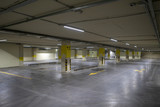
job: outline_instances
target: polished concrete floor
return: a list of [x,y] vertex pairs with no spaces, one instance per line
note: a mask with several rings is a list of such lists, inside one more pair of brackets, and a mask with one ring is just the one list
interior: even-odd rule
[[98,64],[95,60],[93,61],[83,62],[80,60],[72,60],[72,69],[83,68],[83,70],[71,71],[73,72],[60,74],[60,64],[48,64],[28,66],[20,67],[6,68],[0,69],[0,107],[160,107],[160,60],[141,60],[117,63],[113,60],[107,61],[104,67],[96,67],[88,69],[84,68],[90,66],[95,66]]

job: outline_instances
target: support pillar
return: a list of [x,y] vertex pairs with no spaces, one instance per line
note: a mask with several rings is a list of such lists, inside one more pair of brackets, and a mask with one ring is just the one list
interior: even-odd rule
[[105,49],[103,48],[99,48],[99,66],[103,66],[105,63]]
[[23,66],[24,57],[23,54],[23,48],[24,48],[22,44],[19,44],[19,65],[22,66]]
[[129,61],[129,50],[126,50],[126,60]]
[[61,71],[64,72],[70,72],[71,70],[71,48],[70,41],[62,41],[61,52]]
[[87,50],[87,55],[88,59],[90,56],[90,52],[91,51]]
[[140,59],[138,50],[137,53],[137,59]]
[[109,48],[107,52],[108,54],[108,59],[110,59],[110,52]]
[[61,45],[58,50],[58,61],[61,62]]
[[120,49],[116,49],[116,62],[119,63],[120,61]]
[[83,61],[86,61],[87,51],[88,50],[84,49],[82,51],[82,57]]
[[136,52],[132,51],[132,58],[134,61],[135,57],[135,53]]
[[32,50],[32,61],[35,61],[36,59],[36,53],[37,49],[33,47]]

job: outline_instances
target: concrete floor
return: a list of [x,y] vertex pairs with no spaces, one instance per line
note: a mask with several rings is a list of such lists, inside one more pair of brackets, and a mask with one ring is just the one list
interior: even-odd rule
[[[145,60],[125,62],[125,61],[117,64],[113,61],[107,61],[105,67],[99,67],[74,71],[68,73],[60,74],[60,64],[48,64],[29,66],[8,68],[0,69],[0,107],[160,107],[160,60]],[[72,69],[91,66],[99,64],[95,61],[83,62],[80,60],[72,60]],[[91,73],[94,75],[89,75]]]

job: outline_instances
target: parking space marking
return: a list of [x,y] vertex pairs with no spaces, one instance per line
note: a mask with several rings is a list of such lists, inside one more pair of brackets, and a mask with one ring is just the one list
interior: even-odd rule
[[104,70],[103,70],[93,73],[88,74],[90,75],[95,75],[101,72],[104,72]]
[[33,79],[31,78],[22,76],[10,73],[6,72],[0,71],[0,73],[10,75],[22,78],[29,79]]
[[146,69],[143,69],[139,70],[133,70],[139,72],[142,72]]

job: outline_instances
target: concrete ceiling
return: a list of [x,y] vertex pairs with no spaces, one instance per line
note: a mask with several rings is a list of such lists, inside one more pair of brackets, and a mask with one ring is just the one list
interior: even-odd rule
[[[29,0],[33,2],[24,5],[20,5],[13,9],[9,8],[21,3],[26,2],[26,0],[0,0],[0,28],[1,30],[0,35],[0,39],[7,39],[8,42],[15,43],[21,43],[33,45],[46,46],[52,46],[56,47],[61,42],[60,38],[77,40],[82,41],[82,42],[78,43],[72,43],[72,47],[79,47],[81,48],[93,45],[94,44],[90,44],[82,43],[83,41],[87,41],[94,43],[121,48],[126,48],[134,50],[140,50],[143,48],[146,50],[160,51],[160,46],[158,41],[152,24],[150,18],[146,12],[144,5],[129,6],[131,2],[138,2],[141,0],[109,0],[113,2],[110,2],[99,5],[82,9],[77,11],[68,11],[60,14],[52,15],[25,22],[24,20],[28,20],[37,17],[41,16],[58,11],[67,10],[70,6],[71,8],[80,6],[97,2],[101,1],[103,0],[58,0],[58,2],[55,0]],[[155,10],[158,25],[160,25],[160,0],[153,0],[153,6]],[[67,25],[85,30],[85,32],[79,32],[71,30],[65,29],[62,25]],[[59,38],[60,39],[53,39],[31,34],[29,33],[33,33],[47,35]],[[4,29],[15,30],[20,32],[14,33],[4,32]],[[112,38],[118,40],[118,42],[114,42],[110,40]],[[21,32],[28,32],[27,34],[19,33]],[[127,43],[131,44],[128,46],[125,44]],[[10,11],[4,11],[10,9]],[[22,23],[16,23],[18,22],[24,22]],[[133,47],[137,45],[137,48]]]

